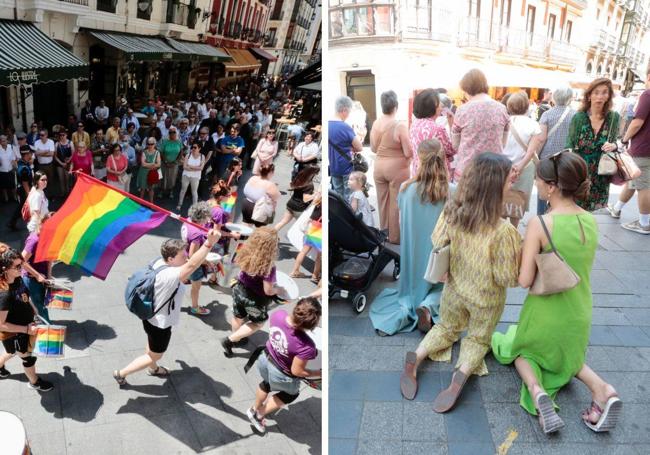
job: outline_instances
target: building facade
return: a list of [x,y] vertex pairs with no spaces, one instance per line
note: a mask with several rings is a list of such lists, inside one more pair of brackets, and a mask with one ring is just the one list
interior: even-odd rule
[[268,73],[273,75],[290,74],[304,67],[305,63],[301,61],[301,56],[308,50],[308,35],[311,27],[316,19],[315,10],[318,4],[318,0],[276,0],[272,6],[264,47],[270,53],[277,57],[277,61],[269,64]]
[[576,30],[588,6],[586,1],[532,0],[463,0],[452,2],[441,0],[381,0],[370,3],[351,0],[329,0],[329,33],[328,70],[324,82],[330,93],[348,95],[362,103],[371,123],[377,117],[380,93],[390,89],[398,94],[400,105],[398,116],[404,120],[410,117],[409,102],[417,90],[429,87],[447,88],[454,99],[461,98],[458,83],[464,72],[478,66],[485,72],[491,87],[491,94],[497,98],[510,91],[525,89],[533,100],[541,96],[541,89],[568,82],[580,61],[581,51]]

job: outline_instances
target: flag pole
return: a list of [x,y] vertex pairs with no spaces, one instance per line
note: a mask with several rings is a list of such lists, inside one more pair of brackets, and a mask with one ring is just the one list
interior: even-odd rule
[[115,191],[128,198],[146,207],[159,212],[164,213],[172,218],[184,223],[191,225],[205,232],[209,232],[209,229],[181,216],[166,209],[158,206],[152,203],[127,192],[112,186],[90,175],[83,173],[79,170],[78,170],[73,173],[77,174],[77,178],[82,178],[87,179],[94,183],[98,184]]

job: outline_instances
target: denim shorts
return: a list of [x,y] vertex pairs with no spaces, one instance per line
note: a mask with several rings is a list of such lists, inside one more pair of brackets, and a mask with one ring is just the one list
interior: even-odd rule
[[262,380],[270,384],[271,391],[278,392],[284,392],[290,395],[298,395],[300,391],[300,379],[290,377],[285,374],[269,361],[266,353],[262,353],[257,362],[257,369],[262,378]]
[[205,277],[203,266],[200,266],[191,274],[189,279],[193,282],[200,281]]

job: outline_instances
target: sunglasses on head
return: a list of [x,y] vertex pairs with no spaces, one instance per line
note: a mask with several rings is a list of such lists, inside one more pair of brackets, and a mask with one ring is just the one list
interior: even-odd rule
[[561,155],[566,152],[572,152],[572,148],[568,148],[561,150],[554,153],[547,157],[546,159],[553,161],[555,179],[551,182],[549,183],[552,183],[557,184],[559,177],[557,158]]

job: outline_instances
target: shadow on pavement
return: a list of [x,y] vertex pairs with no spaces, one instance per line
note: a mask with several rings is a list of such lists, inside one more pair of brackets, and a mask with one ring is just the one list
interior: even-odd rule
[[190,306],[183,307],[180,311],[187,314],[192,317],[198,318],[205,324],[218,331],[230,331],[230,325],[226,318],[227,305],[223,304],[216,300],[214,300],[203,306],[209,310],[210,310],[210,314],[206,316],[201,316],[193,315],[190,311]]
[[315,409],[320,410],[321,404],[321,398],[311,397],[308,399],[291,404],[287,410],[283,410],[269,417],[275,420],[277,424],[277,428],[269,427],[269,431],[277,430],[293,441],[299,444],[307,445],[310,454],[321,454],[321,432],[320,423],[315,421],[309,411]]
[[43,378],[53,383],[55,387],[53,391],[46,393],[40,393],[43,409],[52,414],[56,419],[67,418],[84,423],[93,421],[96,417],[98,411],[104,403],[104,396],[99,390],[93,387],[82,383],[79,379],[77,374],[68,366],[63,366],[64,375],[52,372],[39,375]]
[[116,338],[116,333],[112,327],[104,324],[99,324],[93,320],[88,320],[81,322],[74,320],[55,320],[53,324],[65,326],[68,334],[70,335],[81,332],[85,335],[84,337],[74,336],[67,336],[65,340],[65,345],[73,349],[81,351],[91,346],[96,340],[108,340]]

